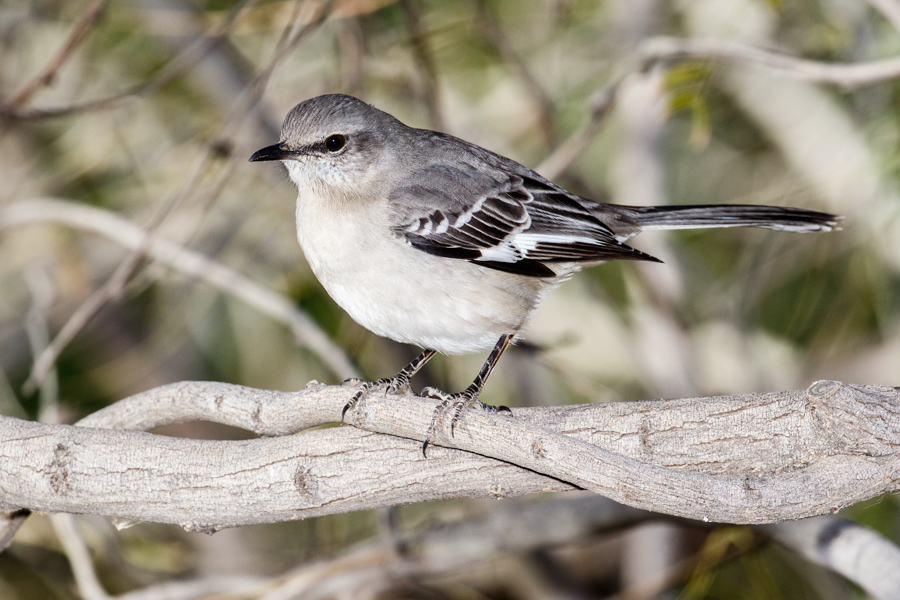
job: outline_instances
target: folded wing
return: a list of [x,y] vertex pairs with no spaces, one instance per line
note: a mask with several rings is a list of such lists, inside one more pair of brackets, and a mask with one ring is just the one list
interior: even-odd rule
[[556,277],[551,263],[572,262],[593,262],[618,259],[658,261],[652,257],[621,242],[609,227],[600,221],[582,202],[587,202],[540,178],[501,170],[488,171],[467,166],[434,165],[418,172],[397,188],[389,201],[395,213],[395,233],[415,248],[437,256],[471,261],[481,266],[519,274],[540,277]]

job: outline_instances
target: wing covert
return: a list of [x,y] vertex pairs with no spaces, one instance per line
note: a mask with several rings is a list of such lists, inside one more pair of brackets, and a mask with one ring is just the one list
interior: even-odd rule
[[469,260],[486,267],[535,277],[553,277],[557,273],[546,263],[597,261],[617,259],[652,260],[656,259],[625,244],[583,204],[591,202],[572,195],[539,177],[494,170],[483,170],[470,166],[455,168],[444,164],[424,169],[413,176],[410,184],[400,186],[389,199],[396,216],[394,232],[412,246],[427,253],[448,258]]

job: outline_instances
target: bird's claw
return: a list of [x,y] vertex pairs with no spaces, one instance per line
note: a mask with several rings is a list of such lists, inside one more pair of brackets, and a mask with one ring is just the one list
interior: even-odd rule
[[354,395],[343,407],[341,415],[341,421],[343,423],[346,413],[350,410],[356,407],[362,398],[373,389],[383,388],[386,396],[389,394],[394,394],[411,390],[409,378],[405,373],[401,373],[391,378],[383,378],[376,381],[363,381],[355,378],[351,378],[344,380],[343,384],[353,384],[360,385],[360,389]]
[[426,452],[428,446],[434,439],[438,420],[441,415],[452,407],[452,415],[450,423],[450,433],[453,438],[457,423],[461,421],[466,408],[471,407],[491,413],[506,412],[511,414],[509,407],[488,405],[479,400],[477,394],[473,389],[454,394],[449,394],[435,388],[427,387],[422,390],[421,395],[428,398],[437,399],[441,401],[435,409],[422,446],[423,456],[427,456]]

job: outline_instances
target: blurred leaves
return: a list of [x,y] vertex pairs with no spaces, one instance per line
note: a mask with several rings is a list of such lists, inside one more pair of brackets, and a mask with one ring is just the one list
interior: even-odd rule
[[691,125],[689,141],[695,151],[703,150],[709,143],[711,138],[710,107],[703,93],[710,76],[709,66],[701,63],[684,63],[667,69],[665,77],[665,87],[669,94],[670,109],[673,114],[684,110],[690,115]]

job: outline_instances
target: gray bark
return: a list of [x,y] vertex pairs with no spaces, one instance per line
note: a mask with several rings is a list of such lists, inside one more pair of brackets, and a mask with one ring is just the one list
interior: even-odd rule
[[[897,389],[823,381],[799,391],[660,401],[515,409],[512,417],[469,410],[451,438],[448,424],[440,420],[435,446],[423,457],[420,446],[435,407],[434,400],[372,393],[346,417],[350,426],[295,433],[312,426],[335,421],[355,388],[312,384],[299,392],[283,393],[216,383],[186,382],[156,388],[124,400],[86,418],[77,426],[39,424],[6,417],[0,418],[0,509],[97,514],[124,519],[176,523],[190,530],[208,531],[252,523],[273,522],[450,497],[498,497],[583,487],[630,506],[705,521],[744,523],[770,523],[823,514],[897,489],[900,472],[900,406]],[[242,427],[268,437],[241,441],[182,440],[132,430],[191,420],[209,420]]]

